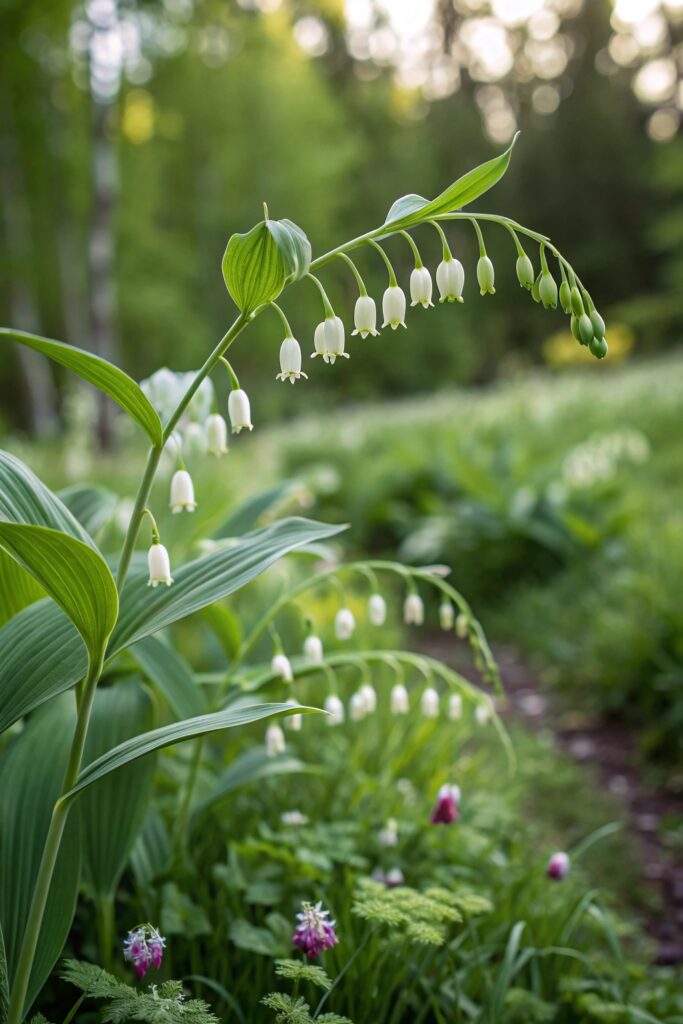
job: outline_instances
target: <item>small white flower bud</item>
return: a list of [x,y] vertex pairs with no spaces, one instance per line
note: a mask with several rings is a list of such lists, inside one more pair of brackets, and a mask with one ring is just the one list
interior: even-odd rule
[[411,274],[410,283],[411,307],[420,304],[425,308],[433,305],[431,300],[432,296],[432,280],[429,271],[425,266],[414,268]]
[[365,700],[361,692],[359,691],[352,695],[349,704],[349,716],[352,721],[359,721],[367,714],[367,710]]
[[377,696],[374,687],[370,684],[367,683],[362,685],[358,691],[364,701],[366,714],[371,714],[375,712],[377,704]]
[[160,543],[153,543],[148,552],[148,562],[149,576],[148,585],[156,588],[160,583],[169,586],[173,583],[170,567],[170,561],[167,549]]
[[462,715],[462,699],[460,694],[451,694],[449,698],[448,711],[448,716],[451,721],[455,721],[460,719]]
[[229,451],[227,442],[228,432],[227,424],[224,418],[219,414],[212,414],[207,419],[205,428],[206,432],[207,450],[216,457],[220,457]]
[[386,620],[387,610],[386,601],[380,593],[375,593],[370,596],[368,604],[368,616],[370,623],[374,626],[383,626]]
[[350,609],[346,608],[342,608],[338,612],[335,618],[335,632],[338,639],[343,640],[347,640],[352,637],[355,629],[355,619]]
[[250,405],[249,399],[245,391],[241,389],[235,389],[230,392],[228,399],[228,410],[232,428],[232,432],[239,434],[242,429],[254,430],[251,422]]
[[279,356],[281,373],[277,374],[276,379],[284,381],[289,379],[292,384],[297,380],[302,377],[307,379],[307,375],[301,371],[302,357],[301,350],[298,341],[291,336],[285,338],[281,344]]
[[495,278],[494,268],[492,262],[488,256],[481,256],[478,261],[477,268],[477,277],[480,288],[481,296],[487,293],[495,294],[494,280]]
[[461,612],[457,617],[455,625],[456,635],[461,639],[465,639],[468,635],[468,621],[466,616]]
[[424,621],[424,605],[422,599],[419,594],[413,592],[407,595],[404,604],[404,622],[407,624],[422,625]]
[[317,325],[314,334],[314,350],[311,354],[311,358],[314,358],[321,355],[326,362],[325,349],[325,322],[323,321]]
[[421,698],[421,710],[424,717],[429,718],[437,718],[439,714],[439,696],[437,691],[432,687],[427,687],[423,692]]
[[489,706],[483,703],[478,703],[475,709],[475,720],[478,725],[484,725],[488,723],[491,716],[491,712]]
[[286,655],[279,653],[273,656],[271,663],[271,669],[272,673],[287,682],[293,682],[293,673],[291,664]]
[[385,883],[388,888],[396,888],[404,885],[405,881],[404,875],[401,869],[396,867],[388,871],[385,877]]
[[390,697],[390,709],[392,714],[397,715],[407,714],[409,710],[409,699],[408,692],[405,685],[398,683],[393,686]]
[[170,494],[170,507],[173,514],[185,511],[191,512],[195,510],[196,506],[193,484],[190,474],[185,470],[179,470],[174,473],[171,481]]
[[337,357],[349,358],[349,354],[345,352],[345,332],[343,323],[337,315],[333,317],[327,317],[324,323],[324,352],[323,357],[325,362],[334,363]]
[[444,631],[448,631],[452,630],[454,626],[455,616],[454,608],[451,602],[445,599],[440,605],[439,610],[439,619],[441,627]]
[[324,702],[324,709],[327,713],[327,722],[328,726],[335,726],[343,723],[345,718],[344,705],[337,695],[329,695]]
[[394,330],[400,325],[405,327],[406,298],[402,289],[397,286],[390,286],[385,290],[382,303],[384,320],[383,327],[390,325]]
[[323,664],[323,647],[321,639],[315,635],[310,635],[305,638],[303,649],[303,653],[306,660],[312,664]]
[[379,833],[378,838],[381,845],[387,847],[395,847],[398,843],[398,824],[395,818],[389,818],[385,827]]
[[[303,723],[303,715],[299,713],[286,716],[284,719],[285,726],[291,731],[296,732],[301,731]],[[290,700],[286,702],[292,706],[296,706],[296,701]]]
[[460,261],[456,259],[451,259],[447,261],[442,260],[436,270],[436,280],[440,295],[440,304],[447,301],[451,303],[455,301],[463,302],[462,293],[464,285],[464,269]]
[[354,312],[354,324],[355,328],[352,334],[355,335],[360,334],[363,339],[369,335],[375,336],[379,333],[376,328],[376,323],[377,315],[375,302],[373,298],[367,295],[360,295],[356,302]]
[[275,757],[285,752],[286,748],[285,736],[281,726],[272,724],[267,727],[265,739],[266,753],[269,758]]

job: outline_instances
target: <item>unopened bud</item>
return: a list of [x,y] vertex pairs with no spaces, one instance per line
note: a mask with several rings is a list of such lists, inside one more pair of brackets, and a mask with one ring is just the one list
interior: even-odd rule
[[534,271],[532,262],[528,255],[524,253],[517,258],[516,265],[516,271],[518,280],[521,286],[530,291],[534,283]]
[[603,337],[598,337],[594,336],[589,344],[589,349],[596,358],[601,359],[607,355],[608,349],[608,345],[606,339]]
[[580,317],[584,312],[584,307],[580,292],[577,286],[575,285],[571,288],[570,297],[571,309],[575,316]]
[[590,317],[593,327],[595,337],[600,338],[604,338],[605,334],[605,324],[604,320],[598,312],[595,309],[590,312]]
[[571,289],[567,280],[563,280],[560,286],[559,293],[559,299],[561,307],[565,314],[569,315],[572,311],[571,306]]
[[558,291],[556,282],[550,272],[542,272],[541,279],[539,285],[539,296],[544,308],[557,308],[557,303]]
[[585,312],[579,317],[578,326],[578,330],[582,344],[589,345],[594,335],[594,329],[590,318]]
[[481,295],[490,294],[495,294],[494,280],[495,278],[494,266],[491,260],[488,256],[481,256],[478,261],[477,268],[477,277],[480,288]]

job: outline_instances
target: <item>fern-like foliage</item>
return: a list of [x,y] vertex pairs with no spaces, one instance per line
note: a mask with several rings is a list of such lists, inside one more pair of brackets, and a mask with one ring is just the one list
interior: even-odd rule
[[278,959],[276,963],[275,972],[278,976],[297,981],[307,981],[325,990],[329,990],[332,984],[331,980],[323,968],[294,959]]
[[310,1007],[302,997],[296,998],[284,993],[270,993],[261,1000],[262,1004],[275,1011],[275,1024],[317,1024],[354,1024],[349,1018],[333,1013],[321,1014],[314,1018],[311,1013]]
[[462,921],[464,896],[440,887],[433,887],[423,893],[408,887],[387,888],[380,883],[367,879],[360,882],[356,891],[353,907],[354,914],[369,922],[387,927],[394,936],[405,938],[408,942],[424,945],[442,946],[447,938],[448,926]]

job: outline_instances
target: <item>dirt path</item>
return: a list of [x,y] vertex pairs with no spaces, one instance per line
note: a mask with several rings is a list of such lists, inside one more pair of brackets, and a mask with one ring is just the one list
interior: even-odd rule
[[[494,650],[509,702],[502,715],[513,715],[534,730],[552,730],[560,750],[579,762],[588,763],[597,768],[607,789],[625,804],[626,816],[643,852],[643,882],[658,893],[664,912],[646,917],[644,924],[657,946],[656,962],[660,964],[683,964],[683,853],[666,848],[662,823],[668,821],[683,821],[683,796],[655,790],[645,785],[637,766],[636,744],[632,735],[617,722],[591,719],[558,709],[549,694],[542,690],[534,674],[525,663],[517,649],[501,645]],[[431,635],[428,641],[429,653],[447,660],[452,659],[452,646],[444,641],[443,635]],[[464,675],[471,674],[459,666]]]

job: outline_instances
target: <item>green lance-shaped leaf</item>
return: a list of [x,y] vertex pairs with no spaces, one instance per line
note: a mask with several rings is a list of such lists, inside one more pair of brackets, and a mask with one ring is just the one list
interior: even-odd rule
[[155,447],[162,443],[162,424],[156,411],[136,382],[116,366],[91,353],[64,343],[9,328],[0,328],[0,335],[39,352],[72,371],[110,397],[134,420],[144,429]]
[[119,503],[119,498],[113,491],[98,485],[82,485],[76,484],[64,489],[59,492],[59,497],[78,521],[91,536],[96,536],[110,521]]
[[501,155],[478,166],[464,175],[433,200],[429,201],[417,195],[411,194],[398,199],[390,209],[384,225],[390,233],[416,225],[445,213],[453,212],[467,205],[489,190],[503,175],[507,170],[517,134],[508,149]]
[[80,774],[76,785],[65,795],[64,799],[71,799],[91,785],[115,771],[155,751],[189,739],[215,732],[252,723],[269,717],[288,715],[295,713],[316,713],[319,709],[293,704],[264,703],[247,706],[230,707],[222,711],[171,724],[132,738],[115,747],[86,767]]
[[9,1001],[9,982],[4,941],[1,926],[0,929],[0,1022],[6,1022]]
[[88,545],[94,549],[95,545],[87,531],[68,507],[19,459],[5,451],[0,451],[0,519],[12,523],[41,526],[60,531]]
[[45,592],[33,578],[10,556],[0,549],[0,626],[2,626],[24,608],[38,601],[45,596]]
[[275,242],[285,262],[286,274],[286,283],[302,279],[309,272],[312,256],[311,245],[303,229],[288,219],[276,220],[267,219],[265,223]]
[[269,757],[263,745],[245,750],[223,771],[216,781],[213,791],[196,806],[195,815],[199,814],[243,786],[268,778],[289,774],[309,774],[318,773],[320,769],[306,764],[299,759],[285,753],[274,757]]
[[[151,795],[156,759],[153,755],[99,781],[84,794],[80,804],[83,868],[85,877],[96,894],[106,898],[113,895],[144,820]],[[152,728],[154,721],[154,707],[149,694],[139,680],[131,678],[96,693],[87,735],[84,758],[86,766],[106,752],[114,745]]]
[[[8,974],[11,986],[16,970],[19,950],[54,803],[59,795],[74,729],[74,707],[72,698],[64,698],[41,710],[3,754],[0,764],[0,920],[5,942]],[[37,995],[63,948],[73,917],[80,875],[78,820],[73,810],[64,833],[41,930],[26,1002],[27,1009]]]
[[162,692],[174,714],[180,719],[201,715],[209,711],[204,693],[196,681],[188,664],[172,647],[151,635],[135,644],[131,652],[145,676]]
[[222,270],[226,286],[234,302],[243,314],[250,315],[257,307],[275,300],[284,287],[288,274],[287,262],[264,220],[245,234],[234,234],[229,240],[222,262]]

